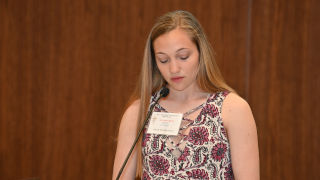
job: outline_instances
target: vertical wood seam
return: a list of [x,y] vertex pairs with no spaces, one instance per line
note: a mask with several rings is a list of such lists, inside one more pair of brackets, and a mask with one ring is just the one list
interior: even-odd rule
[[252,0],[248,0],[248,6],[247,23],[248,21],[247,25],[246,50],[245,68],[245,98],[248,102],[249,98],[249,93],[250,75],[250,71],[251,51],[251,30],[252,24],[251,26],[252,18]]

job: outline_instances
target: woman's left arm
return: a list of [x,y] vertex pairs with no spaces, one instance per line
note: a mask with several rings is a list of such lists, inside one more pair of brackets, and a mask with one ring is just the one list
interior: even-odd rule
[[244,179],[247,180],[259,180],[259,157],[258,142],[256,126],[250,107],[247,102],[237,95],[231,92],[224,101],[222,109],[222,117],[224,125],[227,131],[229,142],[230,142],[232,166],[235,179],[240,180]]

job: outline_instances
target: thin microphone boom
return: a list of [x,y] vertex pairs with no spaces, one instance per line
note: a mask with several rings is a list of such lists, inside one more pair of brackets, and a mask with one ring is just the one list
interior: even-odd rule
[[144,121],[142,126],[137,135],[136,139],[135,139],[133,144],[123,164],[117,176],[116,180],[119,180],[120,177],[129,158],[139,138],[147,122],[147,121],[152,113],[155,106],[158,102],[161,99],[159,98],[166,97],[169,93],[169,89],[166,87],[164,87],[160,92],[160,96],[156,99],[155,103],[150,107],[150,110],[147,115],[145,120]]

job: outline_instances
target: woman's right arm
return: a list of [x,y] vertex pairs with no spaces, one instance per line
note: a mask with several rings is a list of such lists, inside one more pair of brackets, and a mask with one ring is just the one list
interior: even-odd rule
[[[112,179],[115,180],[121,167],[134,141],[136,137],[136,133],[138,117],[139,107],[139,102],[138,100],[131,104],[125,112],[123,116],[121,121],[119,130],[117,147],[115,157],[113,169],[113,174]],[[132,153],[120,177],[120,179],[135,179],[136,172],[137,152],[136,148],[135,148]]]

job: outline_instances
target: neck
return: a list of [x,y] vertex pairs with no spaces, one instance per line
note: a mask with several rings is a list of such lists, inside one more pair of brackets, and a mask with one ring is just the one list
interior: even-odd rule
[[197,86],[195,87],[191,87],[181,91],[179,91],[169,87],[170,91],[170,92],[167,98],[168,100],[172,100],[178,102],[184,102],[196,99],[202,98],[206,98],[208,94],[208,93],[205,92],[198,87]]

